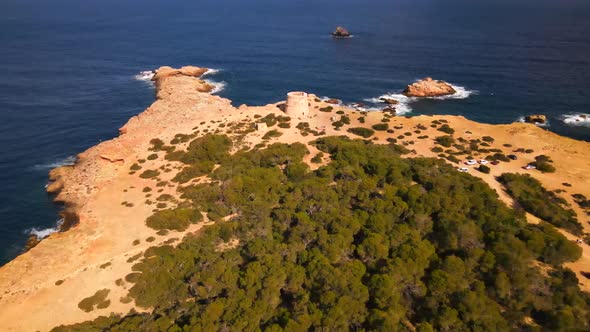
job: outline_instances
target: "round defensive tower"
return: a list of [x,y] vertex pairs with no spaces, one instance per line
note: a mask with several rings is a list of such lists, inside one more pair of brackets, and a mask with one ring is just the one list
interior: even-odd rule
[[297,91],[293,92],[288,92],[287,97],[285,112],[288,116],[297,118],[306,117],[309,115],[309,106],[308,95],[304,92]]

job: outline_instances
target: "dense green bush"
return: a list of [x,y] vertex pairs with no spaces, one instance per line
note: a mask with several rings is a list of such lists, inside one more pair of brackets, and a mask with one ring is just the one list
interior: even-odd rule
[[486,174],[489,174],[491,170],[490,167],[489,167],[485,165],[480,165],[478,168],[479,171]]
[[228,136],[224,135],[207,134],[205,136],[197,138],[190,143],[186,151],[175,151],[167,153],[166,158],[167,160],[176,161],[180,161],[186,164],[193,164],[204,161],[210,161],[215,163],[219,163],[226,159],[229,155],[229,151],[232,146],[232,141]]
[[371,129],[360,127],[356,127],[354,128],[349,128],[348,131],[349,132],[356,135],[366,138],[371,137],[374,133],[375,132]]
[[160,172],[157,170],[146,170],[140,174],[140,178],[148,179],[150,178],[154,178],[160,175]]
[[444,147],[451,147],[451,146],[455,141],[453,137],[446,135],[444,136],[440,136],[435,138],[435,142],[438,144],[443,146]]
[[320,153],[316,154],[311,160],[312,163],[321,163],[322,161],[322,159],[324,155],[321,151]]
[[535,162],[532,163],[536,168],[538,170],[545,173],[554,173],[556,170],[554,166],[552,164],[553,162],[550,157],[549,157],[545,155],[540,155],[535,157]]
[[99,290],[93,295],[89,297],[85,298],[80,302],[79,301],[78,307],[82,310],[86,312],[90,312],[96,309],[102,309],[108,307],[111,301],[106,299],[110,291],[108,288]]
[[195,178],[209,174],[213,170],[214,166],[214,162],[206,160],[186,167],[181,170],[172,180],[173,181],[181,183],[185,183]]
[[372,126],[372,130],[373,129],[377,131],[385,131],[389,129],[389,125],[386,123],[380,123]]
[[164,229],[169,230],[184,231],[192,223],[197,223],[203,220],[202,214],[197,209],[183,208],[177,208],[175,209],[165,210],[159,211],[149,217],[146,221],[147,226],[156,230],[160,230]]
[[506,188],[509,194],[515,198],[526,211],[552,224],[557,227],[560,227],[580,236],[582,229],[582,225],[578,222],[575,212],[571,209],[566,201],[552,192],[546,190],[539,181],[527,174],[503,173],[498,179]]
[[443,124],[442,126],[437,129],[437,130],[448,134],[451,135],[456,131],[447,124]]
[[262,139],[267,140],[267,139],[280,137],[282,134],[283,133],[277,130],[269,130],[262,138]]
[[[430,158],[401,158],[393,145],[377,145],[368,141],[324,136],[313,143],[319,150],[330,155],[330,163],[312,172],[301,161],[307,150],[303,144],[274,144],[265,149],[238,152],[224,160],[211,176],[213,182],[183,187],[183,199],[199,211],[218,211],[219,215],[234,215],[232,219],[206,227],[197,235],[189,235],[175,247],[167,245],[149,248],[125,280],[133,284],[128,294],[140,308],[150,308],[148,312],[98,318],[94,321],[56,329],[60,331],[221,331],[281,331],[357,331],[520,331],[589,330],[590,297],[579,289],[573,273],[554,264],[573,259],[576,254],[560,234],[542,226],[528,226],[522,215],[507,207],[490,187],[478,178],[458,172],[443,161]],[[551,265],[546,278],[531,262],[536,257]],[[219,250],[232,239],[238,239],[239,246]]]

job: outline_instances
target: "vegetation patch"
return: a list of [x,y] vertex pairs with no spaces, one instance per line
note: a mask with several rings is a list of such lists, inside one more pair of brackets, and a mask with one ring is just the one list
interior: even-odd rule
[[[496,192],[479,178],[461,173],[444,161],[432,158],[401,158],[395,145],[373,144],[368,140],[337,137],[320,137],[312,144],[329,157],[331,162],[312,172],[302,160],[308,151],[303,144],[273,144],[265,149],[235,152],[211,174],[211,182],[182,188],[185,201],[197,210],[236,215],[229,220],[215,223],[202,229],[198,236],[185,236],[177,246],[165,245],[148,248],[144,257],[125,278],[132,286],[128,293],[138,307],[151,308],[149,312],[110,316],[71,326],[70,330],[205,331],[235,330],[304,331],[513,331],[587,331],[590,327],[590,296],[580,290],[575,274],[557,263],[570,260],[576,256],[562,236],[547,225],[528,225],[523,215],[501,203]],[[548,265],[548,277],[535,265],[533,259],[540,259]],[[226,246],[233,239],[237,240],[238,246]]]
[[154,178],[160,175],[160,172],[157,170],[146,170],[140,174],[140,178],[147,179]]
[[447,124],[444,124],[437,129],[437,130],[448,134],[450,135],[454,134],[455,130],[452,128]]
[[349,128],[348,131],[349,132],[355,135],[362,136],[360,137],[366,138],[370,137],[374,134],[374,130],[367,128],[360,127],[356,127],[354,128]]
[[540,155],[535,157],[535,162],[531,163],[536,167],[536,169],[544,173],[554,173],[556,170],[554,166],[552,165],[553,161],[551,158],[545,155]]
[[380,123],[372,126],[372,130],[373,129],[377,131],[385,131],[389,129],[389,125],[386,123]]
[[110,291],[109,289],[101,289],[103,290],[98,290],[95,294],[82,300],[78,305],[80,309],[86,312],[90,312],[96,309],[107,308],[111,301],[106,299]]
[[539,181],[527,174],[503,173],[498,179],[506,188],[509,194],[528,212],[556,226],[564,229],[576,235],[581,235],[582,231],[582,226],[578,221],[575,213],[569,206],[566,200],[558,196],[554,193],[546,190]]
[[453,137],[446,135],[444,136],[440,136],[435,138],[435,142],[440,145],[444,147],[451,147],[451,146],[455,141]]
[[277,130],[269,130],[262,138],[262,139],[267,140],[272,138],[276,138],[282,136],[282,132],[281,132]]
[[170,209],[156,212],[146,220],[146,225],[151,228],[158,230],[166,229],[169,230],[182,231],[186,230],[191,223],[197,223],[203,220],[202,213],[195,209],[185,208],[177,208],[175,209]]

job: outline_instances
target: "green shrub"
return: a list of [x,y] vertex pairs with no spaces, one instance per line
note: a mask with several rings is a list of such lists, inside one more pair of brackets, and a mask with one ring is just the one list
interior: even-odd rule
[[550,163],[544,162],[534,162],[533,165],[536,166],[536,169],[544,173],[554,173],[556,170],[556,168],[552,165]]
[[322,159],[324,155],[321,151],[320,153],[316,154],[311,160],[312,163],[321,163],[322,161]]
[[491,170],[490,167],[489,167],[485,165],[480,165],[478,168],[479,171],[486,174],[489,174]]
[[455,141],[453,137],[449,136],[440,136],[435,138],[435,142],[438,144],[443,146],[444,147],[451,147],[451,146]]
[[139,177],[145,179],[154,178],[160,175],[160,172],[157,170],[146,170],[139,175]]
[[82,310],[86,312],[92,312],[95,308],[98,309],[107,308],[110,303],[110,301],[106,299],[110,291],[109,289],[101,289],[103,290],[98,290],[95,294],[89,297],[85,298],[80,302],[79,301],[78,307]]
[[579,206],[580,208],[585,209],[590,209],[590,200],[587,199],[585,195],[577,193],[578,194],[573,194],[572,196],[574,200]]
[[172,180],[172,181],[180,183],[185,183],[190,181],[198,177],[209,174],[213,170],[214,166],[214,161],[203,161],[190,166],[184,168],[178,173],[176,175]]
[[148,149],[151,151],[155,151],[156,152],[161,150],[165,143],[160,139],[156,138],[153,139],[149,141],[152,146]]
[[140,170],[142,167],[136,163],[134,163],[130,168],[130,170],[135,171]]
[[159,211],[147,218],[146,223],[147,226],[156,230],[160,230],[165,229],[169,230],[182,231],[186,230],[191,223],[197,223],[203,220],[202,214],[198,210],[186,208],[176,208],[167,210]]
[[333,108],[332,106],[329,106],[325,107],[318,109],[322,112],[330,112],[334,109]]
[[194,164],[202,162],[208,162],[219,163],[226,159],[229,155],[229,151],[233,145],[231,139],[226,135],[209,134],[198,138],[190,142],[186,152],[184,151],[177,151],[171,152],[166,155],[166,160],[176,161],[180,161],[186,164]]
[[490,136],[483,136],[482,139],[484,142],[488,142],[489,143],[494,142],[494,138]]
[[492,160],[496,160],[505,162],[509,162],[511,161],[505,154],[501,153],[496,153],[490,157]]
[[377,131],[385,131],[389,129],[389,125],[386,123],[380,123],[372,126],[372,130],[373,129]]
[[447,124],[444,124],[436,130],[446,133],[450,135],[454,134],[455,130],[452,128]]
[[286,122],[280,122],[278,125],[279,128],[285,128],[283,129],[290,128],[290,123]]
[[361,127],[356,127],[354,128],[349,128],[348,131],[349,132],[355,135],[362,136],[360,137],[366,138],[371,137],[374,133],[374,131],[370,129]]
[[436,146],[432,148],[431,151],[437,153],[443,152],[443,149],[440,147]]
[[262,138],[262,139],[267,140],[267,139],[276,138],[282,136],[282,132],[281,132],[277,130],[269,130]]
[[274,113],[271,113],[262,118],[257,121],[259,123],[265,123],[269,128],[273,126],[278,122],[277,118]]

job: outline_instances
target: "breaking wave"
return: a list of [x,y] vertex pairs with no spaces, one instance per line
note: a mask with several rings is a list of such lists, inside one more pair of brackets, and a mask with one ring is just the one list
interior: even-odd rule
[[406,114],[412,112],[411,102],[412,103],[421,99],[445,100],[450,99],[465,99],[479,92],[476,90],[469,90],[464,87],[451,84],[451,86],[455,89],[456,93],[450,95],[434,97],[427,97],[421,98],[413,97],[409,97],[401,93],[389,93],[373,98],[364,99],[364,101],[375,104],[385,104],[384,99],[393,99],[399,102],[397,103],[399,104],[393,105],[396,109],[396,114],[401,115]]
[[68,156],[68,157],[61,159],[45,164],[38,164],[33,166],[34,169],[51,169],[63,166],[70,166],[75,164],[76,160],[76,156]]
[[147,71],[142,71],[138,74],[134,76],[135,79],[139,81],[146,81],[151,82],[152,79],[155,74],[155,72],[151,70]]
[[43,229],[35,227],[25,230],[25,233],[29,235],[33,235],[37,237],[40,240],[45,238],[54,233],[59,232],[62,225],[64,221],[64,219],[59,219],[54,227],[47,228]]
[[580,114],[575,114],[563,115],[562,117],[562,121],[566,124],[572,126],[583,126],[590,127],[590,114],[582,113],[578,113]]
[[[550,127],[550,121],[548,120],[544,123],[530,123],[540,127]],[[522,116],[517,119],[517,122],[523,123],[527,123],[524,116]]]
[[211,94],[215,94],[220,92],[226,88],[227,83],[223,81],[219,82],[207,79],[204,80],[204,81],[213,86],[213,91],[212,89]]

